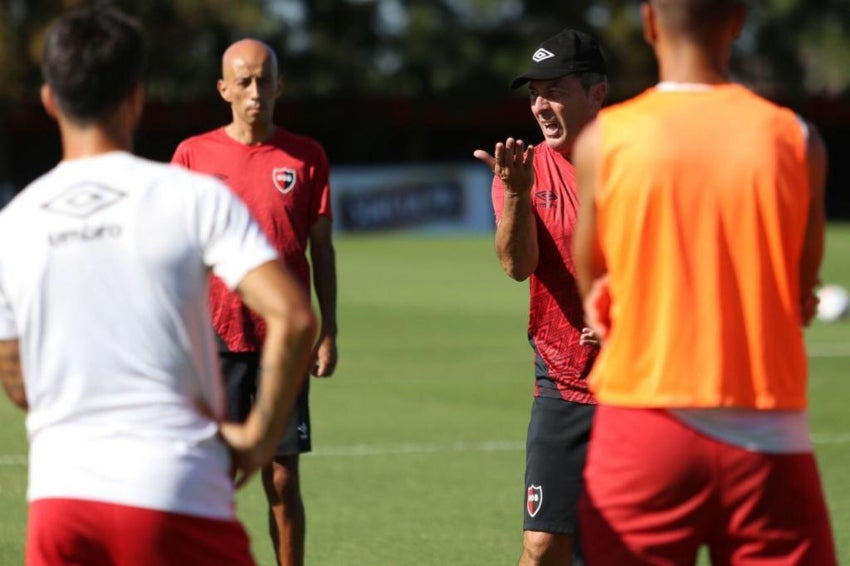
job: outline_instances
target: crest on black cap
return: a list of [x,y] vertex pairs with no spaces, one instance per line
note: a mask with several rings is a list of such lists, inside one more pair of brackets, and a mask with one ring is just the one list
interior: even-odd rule
[[570,29],[566,29],[543,41],[531,57],[531,65],[526,72],[514,79],[511,83],[511,88],[515,89],[532,80],[549,80],[576,73],[593,72],[604,74],[608,73],[604,54],[597,40],[591,36],[581,31]]

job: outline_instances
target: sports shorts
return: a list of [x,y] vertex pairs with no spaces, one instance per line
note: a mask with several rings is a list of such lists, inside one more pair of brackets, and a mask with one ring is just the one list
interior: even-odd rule
[[527,438],[526,451],[524,530],[563,534],[576,534],[577,504],[583,486],[583,471],[595,406],[570,402],[557,398],[535,397],[532,406]]
[[[259,370],[260,354],[252,352],[242,353],[220,352],[219,356],[221,367],[225,382],[227,401],[227,419],[238,422],[244,422],[250,411],[256,395]],[[287,456],[310,452],[312,448],[310,432],[309,397],[309,379],[307,379],[296,401],[282,438],[277,449],[276,456]]]
[[713,439],[688,426],[667,411],[598,406],[585,473],[586,491],[579,504],[583,553],[589,564],[626,566],[652,564],[694,565],[700,545],[707,545],[713,564],[770,564],[776,566],[807,565],[830,566],[836,564],[834,544],[815,459],[812,453],[776,454],[754,452]]
[[26,566],[111,566],[117,564],[124,566],[183,566],[195,564],[209,566],[253,566],[255,563],[250,551],[249,539],[242,525],[237,520],[220,520],[87,500],[55,498],[34,500],[29,506],[26,545]]

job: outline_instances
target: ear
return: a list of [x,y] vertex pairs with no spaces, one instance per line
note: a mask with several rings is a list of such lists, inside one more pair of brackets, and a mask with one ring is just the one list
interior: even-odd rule
[[608,94],[608,85],[605,81],[592,86],[590,93],[590,97],[595,111],[596,113],[602,106]]
[[284,86],[284,81],[283,77],[278,77],[276,83],[275,94],[275,98],[279,98],[282,95]]
[[655,14],[650,2],[645,2],[641,4],[641,16],[644,40],[650,45],[654,45],[657,40],[657,32]]
[[53,95],[52,90],[46,82],[40,89],[40,96],[42,104],[44,107],[47,114],[54,120],[58,118],[57,105]]
[[229,103],[231,102],[229,91],[228,92],[227,83],[222,79],[217,80],[217,89],[222,99]]

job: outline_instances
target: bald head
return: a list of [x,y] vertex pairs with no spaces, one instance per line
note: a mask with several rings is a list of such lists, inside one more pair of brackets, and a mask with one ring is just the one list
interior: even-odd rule
[[742,5],[741,0],[649,0],[659,23],[669,35],[684,35],[694,37],[704,37],[721,28],[737,15]]
[[233,73],[235,68],[249,64],[253,66],[268,67],[268,70],[273,70],[276,76],[278,66],[276,54],[267,44],[258,40],[250,38],[246,38],[238,41],[230,45],[225,51],[222,57],[222,77],[227,78],[228,73]]

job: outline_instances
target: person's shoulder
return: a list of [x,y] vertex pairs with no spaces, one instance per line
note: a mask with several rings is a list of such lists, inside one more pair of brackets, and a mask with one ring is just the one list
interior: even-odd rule
[[757,128],[764,128],[766,124],[783,129],[789,127],[795,130],[799,127],[803,131],[807,130],[807,126],[797,112],[790,108],[757,92],[742,84],[733,83],[729,90],[737,95],[733,106],[741,115],[747,117],[747,123]]
[[9,210],[26,203],[30,200],[40,198],[40,194],[51,191],[56,185],[60,186],[66,184],[67,180],[61,168],[59,163],[49,170],[33,180],[22,188],[9,202],[3,209],[3,211]]
[[751,111],[773,113],[783,113],[790,110],[788,108],[760,93],[746,85],[739,83],[733,82],[723,86],[721,92],[725,96],[725,100],[736,108],[740,109],[741,113],[744,114]]
[[17,219],[19,216],[19,211],[22,207],[26,207],[27,203],[32,200],[39,191],[50,183],[51,171],[34,180],[17,193],[0,211],[0,225],[4,226],[8,223],[10,219]]
[[303,134],[294,132],[284,127],[278,127],[276,133],[275,138],[288,143],[296,143],[308,145],[321,148],[323,146],[319,140],[313,137]]
[[541,165],[551,160],[556,152],[547,144],[545,140],[540,140],[534,147],[534,155],[533,160],[536,165]]
[[613,116],[617,116],[635,111],[639,112],[643,111],[642,107],[649,104],[653,104],[655,95],[658,91],[654,87],[650,87],[632,96],[610,104],[602,108],[598,113],[598,117],[604,119]]
[[623,136],[627,139],[633,139],[641,136],[645,128],[670,111],[669,102],[663,99],[663,94],[654,87],[650,87],[632,96],[611,104],[601,109],[594,120],[597,131],[605,133],[606,138],[615,133],[617,138]]
[[[54,192],[57,186],[61,187],[64,183],[64,177],[58,170],[57,166],[38,177],[22,188],[0,211],[0,232],[5,234],[7,229],[13,235],[19,232],[20,228],[30,225],[34,215],[39,213],[43,210],[45,201]],[[5,235],[0,240],[5,241],[10,241]]]
[[204,215],[216,210],[231,209],[241,203],[230,188],[223,182],[212,175],[191,170],[178,165],[158,163],[154,165],[159,171],[159,175],[156,181],[157,188],[155,200],[162,205],[182,210],[186,213]]
[[545,170],[570,171],[574,171],[574,166],[568,155],[561,153],[554,149],[545,142],[541,140],[534,148],[534,167],[538,170],[544,169]]
[[211,144],[221,143],[223,140],[223,128],[215,128],[215,129],[191,136],[182,140],[177,147],[177,151],[185,151]]
[[202,189],[207,189],[211,188],[220,189],[230,192],[226,185],[214,176],[204,173],[193,171],[177,165],[169,164],[157,164],[165,169],[163,174],[169,176],[179,183],[193,186]]
[[193,188],[203,189],[226,187],[223,183],[211,175],[200,173],[172,163],[164,163],[137,156],[132,156],[136,173],[140,177],[145,176],[153,183],[167,186],[170,191],[177,192],[181,188]]
[[743,84],[737,83],[729,83],[724,90],[728,97],[734,99],[736,104],[758,107],[764,110],[780,110],[782,106]]
[[311,154],[319,156],[325,156],[326,152],[322,143],[315,138],[303,134],[297,133],[282,127],[278,127],[277,131],[272,141],[279,147],[289,153]]

